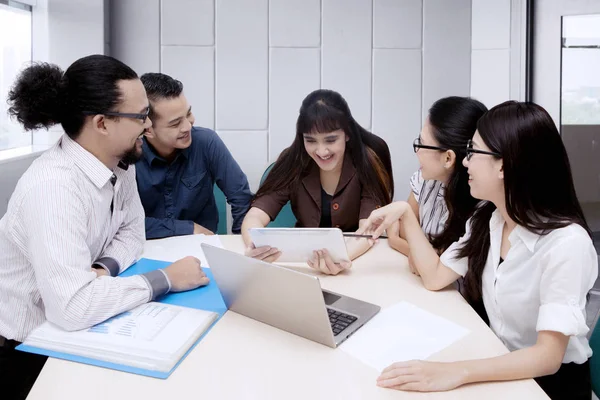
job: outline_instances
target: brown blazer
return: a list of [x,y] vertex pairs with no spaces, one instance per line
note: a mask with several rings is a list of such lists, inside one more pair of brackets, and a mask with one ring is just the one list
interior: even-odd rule
[[[290,200],[292,210],[297,220],[296,227],[319,227],[321,216],[321,192],[320,171],[318,165],[311,160],[311,166],[308,174],[301,179],[301,183],[294,190],[287,188],[281,191],[269,193],[255,200],[251,205],[263,210],[273,221],[285,204]],[[347,153],[343,162],[342,171],[338,185],[334,193],[331,205],[331,216],[332,226],[347,232],[356,231],[360,219],[366,219],[374,209],[383,206],[366,193],[363,193],[357,172]]]

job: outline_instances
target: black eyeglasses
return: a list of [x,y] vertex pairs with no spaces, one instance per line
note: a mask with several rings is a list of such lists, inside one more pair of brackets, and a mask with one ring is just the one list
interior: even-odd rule
[[436,146],[432,146],[426,145],[421,144],[421,140],[418,136],[413,142],[413,149],[415,153],[417,153],[419,149],[423,148],[424,149],[428,149],[442,151],[447,151],[448,149]]
[[129,113],[113,112],[111,111],[99,113],[101,112],[82,111],[84,115],[99,115],[99,114],[103,115],[120,117],[136,119],[140,119],[144,124],[145,122],[148,117],[150,109],[148,107],[145,112],[146,113]]
[[498,153],[475,149],[473,147],[473,141],[469,140],[467,144],[466,153],[466,159],[469,160],[471,159],[474,153],[480,154],[491,155],[499,158],[503,157]]

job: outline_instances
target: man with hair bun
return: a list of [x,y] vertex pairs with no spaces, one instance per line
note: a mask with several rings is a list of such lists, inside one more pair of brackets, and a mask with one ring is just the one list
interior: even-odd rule
[[9,113],[28,130],[61,124],[65,133],[52,148],[35,160],[19,181],[0,223],[0,398],[24,400],[45,362],[45,357],[13,350],[32,330],[47,320],[66,330],[78,330],[87,328],[169,292],[189,290],[209,283],[197,259],[188,256],[161,270],[125,278],[116,277],[141,255],[145,239],[144,215],[136,185],[134,164],[142,154],[142,137],[153,124],[148,117],[149,105],[143,84],[132,69],[116,59],[99,54],[78,59],[64,72],[56,65],[39,63],[26,68],[17,79],[8,97]]

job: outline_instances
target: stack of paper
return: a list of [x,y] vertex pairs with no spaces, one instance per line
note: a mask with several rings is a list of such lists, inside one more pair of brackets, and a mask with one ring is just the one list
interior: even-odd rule
[[[185,292],[170,293],[158,299],[158,302],[146,304],[112,318],[87,330],[75,332],[67,332],[49,323],[45,323],[32,333],[17,350],[99,366],[163,379],[167,378],[195,345],[227,310],[226,306],[210,270],[206,269],[206,274],[210,280],[209,285]],[[152,260],[143,258],[123,272],[120,277],[132,276],[167,267],[171,262]]]
[[217,318],[218,314],[214,312],[182,307],[173,305],[152,302],[137,307],[90,328],[80,331],[68,332],[48,322],[35,329],[25,340],[24,345],[56,352],[63,352],[75,356],[90,358],[101,361],[161,372],[169,372],[189,349]]
[[346,352],[380,371],[396,362],[425,359],[443,349],[468,334],[468,330],[450,321],[421,309],[414,305],[407,302],[401,302],[382,311],[340,346]]

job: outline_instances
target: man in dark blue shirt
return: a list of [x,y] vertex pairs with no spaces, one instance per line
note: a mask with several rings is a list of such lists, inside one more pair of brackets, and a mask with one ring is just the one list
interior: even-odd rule
[[197,234],[212,234],[216,232],[219,218],[213,188],[215,182],[225,195],[230,205],[233,219],[232,229],[233,233],[239,233],[243,219],[249,208],[252,197],[247,178],[218,135],[212,130],[193,126],[195,120],[184,93],[182,82],[160,73],[148,73],[141,76],[150,104],[150,118],[153,124],[144,138],[143,149],[143,157],[136,164],[136,172],[138,189],[145,212],[146,238],[151,239],[178,235]]

